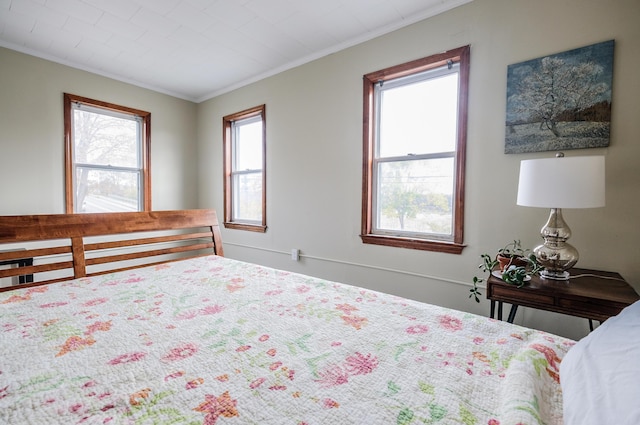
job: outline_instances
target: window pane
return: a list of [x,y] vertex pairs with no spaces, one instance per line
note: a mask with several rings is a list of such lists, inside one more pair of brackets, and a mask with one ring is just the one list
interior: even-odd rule
[[115,117],[88,111],[74,109],[73,132],[75,162],[83,164],[108,165],[119,167],[128,167],[135,168],[139,167],[140,162],[138,144],[138,122],[134,120]]
[[139,172],[97,170],[78,166],[76,170],[76,211],[88,213],[97,212],[117,212],[138,211],[139,183]]
[[236,174],[234,178],[233,186],[234,190],[234,197],[233,220],[262,221],[262,172],[254,172],[256,173]]
[[241,122],[237,122],[237,137],[235,143],[236,171],[253,170],[258,170],[262,169],[262,122],[259,120],[252,122],[245,123]]
[[380,116],[379,157],[405,156],[409,154],[426,154],[438,152],[450,152],[455,151],[457,131],[458,72],[443,76],[396,87],[392,87],[385,89],[382,85],[380,96]]
[[454,162],[453,158],[388,162],[379,163],[378,170],[377,229],[400,232],[418,232],[442,235],[451,235],[453,218],[452,211],[453,184],[454,178]]

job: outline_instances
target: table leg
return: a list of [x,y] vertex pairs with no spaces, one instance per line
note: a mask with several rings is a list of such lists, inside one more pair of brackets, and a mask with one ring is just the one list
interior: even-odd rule
[[509,324],[510,323],[513,323],[517,311],[518,305],[512,304],[509,315],[507,320]]
[[493,319],[494,319],[495,313],[495,300],[491,300],[490,303],[490,318]]
[[502,321],[503,301],[498,301],[498,320]]

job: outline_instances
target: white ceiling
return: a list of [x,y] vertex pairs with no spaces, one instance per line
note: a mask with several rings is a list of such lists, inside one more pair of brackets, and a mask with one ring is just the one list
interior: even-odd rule
[[384,34],[451,9],[473,0],[0,0],[0,46],[15,50],[192,101],[199,102],[239,87]]

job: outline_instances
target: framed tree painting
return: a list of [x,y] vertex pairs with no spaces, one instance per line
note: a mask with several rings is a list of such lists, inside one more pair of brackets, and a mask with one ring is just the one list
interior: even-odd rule
[[614,40],[601,43],[507,66],[507,97],[505,143],[505,154],[603,147],[608,146],[610,137],[611,104]]

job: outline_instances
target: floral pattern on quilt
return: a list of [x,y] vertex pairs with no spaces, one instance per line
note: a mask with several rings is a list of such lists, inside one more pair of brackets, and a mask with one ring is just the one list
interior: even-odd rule
[[0,294],[0,423],[21,424],[290,424],[294,425],[347,424],[462,424],[471,425],[562,424],[562,403],[558,371],[561,360],[574,341],[469,314],[346,285],[215,256],[210,256],[39,287],[19,289]]

